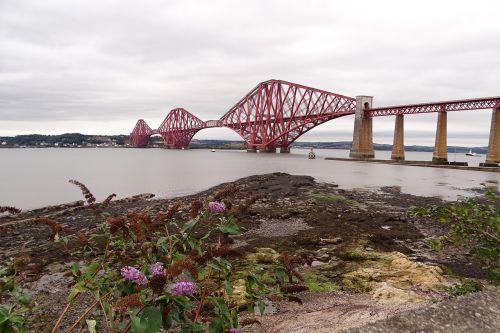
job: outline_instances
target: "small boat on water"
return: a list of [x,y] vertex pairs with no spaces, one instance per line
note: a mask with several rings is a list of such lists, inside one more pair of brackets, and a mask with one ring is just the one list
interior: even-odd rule
[[314,152],[312,147],[308,155],[309,160],[310,159],[314,159],[316,158],[316,154]]
[[476,157],[481,155],[478,154],[471,151],[473,150],[469,150],[469,152],[464,155],[469,156],[476,156]]
[[211,152],[215,152],[215,149],[211,149]]

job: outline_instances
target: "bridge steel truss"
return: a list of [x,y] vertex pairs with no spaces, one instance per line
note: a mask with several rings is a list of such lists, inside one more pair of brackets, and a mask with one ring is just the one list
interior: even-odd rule
[[136,124],[131,134],[131,142],[133,146],[138,147],[145,147],[148,145],[149,139],[150,136],[157,133],[156,131],[152,130],[148,124],[142,119],[139,119]]
[[[131,144],[136,147],[147,147],[151,135],[158,134],[162,136],[167,147],[176,148],[186,148],[195,134],[201,129],[216,127],[226,127],[236,131],[246,142],[249,149],[275,148],[286,148],[304,133],[325,122],[336,118],[356,113],[356,99],[342,95],[281,80],[269,80],[260,83],[239,101],[218,120],[203,121],[188,111],[182,108],[172,109],[157,130],[151,129],[143,119],[138,120],[131,134]],[[372,108],[364,109],[364,117],[369,118],[382,116],[468,110],[495,109],[500,108],[500,97],[491,97],[473,99]]]
[[407,114],[415,114],[437,112],[462,111],[488,109],[500,108],[500,97],[489,97],[487,98],[483,98],[460,100],[448,101],[432,103],[415,104],[395,106],[375,108],[365,110],[365,116],[369,117],[384,116]]
[[258,85],[230,109],[219,121],[219,125],[233,129],[247,142],[248,147],[287,147],[299,137],[314,127],[331,119],[355,113],[355,99],[350,97],[280,80],[269,80]]
[[165,144],[169,147],[180,148],[188,146],[192,138],[197,132],[205,127],[205,123],[188,111],[182,108],[179,108],[171,110],[158,129],[158,133],[163,137]]
[[218,120],[211,120],[204,122],[185,109],[179,108],[171,111],[157,130],[152,130],[141,118],[131,134],[133,146],[145,148],[151,135],[158,134],[162,136],[167,147],[178,148],[187,147],[193,136],[201,129],[215,127],[227,127],[237,132],[246,142],[249,147],[261,148],[278,147],[287,147],[303,134],[318,125],[335,118],[355,113],[356,102],[354,98],[280,80],[269,80],[259,84]]

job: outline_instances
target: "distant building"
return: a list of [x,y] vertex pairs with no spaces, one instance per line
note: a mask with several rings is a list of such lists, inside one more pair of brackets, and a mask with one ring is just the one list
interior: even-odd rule
[[2,141],[1,144],[2,145],[7,145],[7,142],[6,141]]
[[104,136],[94,136],[90,138],[91,141],[102,142],[111,142],[111,138]]

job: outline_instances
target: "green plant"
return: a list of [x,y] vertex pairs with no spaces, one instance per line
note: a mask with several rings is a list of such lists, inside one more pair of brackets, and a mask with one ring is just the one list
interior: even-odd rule
[[470,280],[468,279],[459,284],[454,284],[451,288],[450,286],[449,291],[450,295],[455,296],[461,296],[476,292],[481,291],[483,288],[482,284],[478,281],[474,280]]
[[10,260],[7,264],[0,266],[0,300],[2,304],[0,307],[0,333],[5,333],[28,332],[28,329],[26,325],[27,316],[33,314],[37,309],[31,302],[29,295],[20,287],[13,270],[13,260]]
[[420,207],[412,207],[408,212],[410,216],[421,216],[435,218],[446,224],[450,227],[450,232],[446,239],[457,245],[469,247],[471,251],[487,269],[488,276],[492,282],[496,284],[500,283],[500,213],[498,210],[498,204],[500,200],[499,194],[486,188],[484,201],[479,203],[478,199],[470,198],[461,199],[454,203],[440,206]]
[[[75,262],[70,270],[77,280],[68,296],[69,306],[75,302],[79,294],[86,292],[94,295],[95,301],[66,331],[86,326],[89,330],[105,326],[111,332],[156,333],[161,329],[185,332],[207,332],[220,333],[235,330],[239,325],[238,316],[241,306],[235,299],[235,281],[245,280],[243,298],[250,308],[256,306],[264,312],[266,296],[273,292],[273,286],[265,284],[250,271],[236,271],[230,259],[236,253],[229,244],[231,235],[237,235],[243,232],[236,219],[226,208],[233,205],[228,199],[237,189],[224,189],[216,194],[218,201],[202,203],[198,201],[192,202],[188,217],[180,213],[181,203],[175,203],[164,213],[152,214],[140,211],[126,216],[110,216],[102,211],[107,205],[95,205],[95,198],[82,183],[71,181],[80,187],[92,208],[99,207],[95,218],[105,218],[98,231],[89,237],[86,244],[73,254],[87,260],[81,265]],[[45,223],[53,229],[53,234],[65,233],[66,237],[73,237],[70,230],[60,230],[56,223]],[[66,311],[64,311],[53,329],[57,329]],[[239,212],[249,206],[248,200],[243,202],[243,209],[234,209]]]
[[324,192],[317,192],[310,195],[317,200],[334,203],[344,203],[350,206],[362,209],[364,209],[366,206],[362,203],[353,199],[349,199],[341,195],[337,195],[332,193]]
[[428,241],[428,243],[432,250],[433,251],[437,252],[442,250],[444,243],[445,239],[442,237],[436,237],[438,238],[433,238]]

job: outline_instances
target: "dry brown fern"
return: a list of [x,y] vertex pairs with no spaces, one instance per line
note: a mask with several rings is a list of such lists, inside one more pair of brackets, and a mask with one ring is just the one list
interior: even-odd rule
[[234,207],[233,206],[232,212],[234,215],[239,216],[247,212],[249,207],[254,204],[257,200],[263,198],[264,196],[263,194],[257,193],[251,193],[249,197],[238,205]]
[[83,232],[79,231],[74,234],[75,239],[83,246],[89,243],[89,241],[87,237]]
[[198,271],[195,263],[191,257],[187,256],[184,257],[176,261],[167,269],[166,274],[168,276],[172,277],[176,277],[183,273],[183,271],[187,271],[191,274],[192,278],[197,279],[198,275]]
[[77,186],[81,189],[82,193],[86,200],[88,204],[96,213],[100,213],[104,211],[109,205],[111,203],[112,199],[116,197],[115,193],[110,194],[102,203],[98,204],[96,204],[96,199],[95,197],[88,188],[87,186],[80,182],[76,180],[69,180],[69,182]]
[[295,285],[287,284],[289,285],[285,285],[280,288],[280,291],[284,293],[295,293],[308,290],[307,286],[303,285]]
[[60,233],[63,229],[63,227],[56,221],[52,219],[45,217],[39,217],[41,218],[37,218],[33,221],[37,224],[42,224],[47,226],[50,227],[52,233],[51,235],[51,239],[54,239],[56,235]]
[[84,233],[80,231],[76,231],[69,227],[59,224],[56,220],[46,217],[39,217],[34,220],[34,223],[48,226],[51,230],[50,240],[54,240],[58,235],[73,236],[76,241],[81,245],[85,245],[89,243],[88,237]]
[[214,195],[214,200],[217,201],[221,201],[221,200],[232,196],[239,191],[239,187],[236,185],[229,185],[216,192]]
[[96,200],[96,199],[89,189],[82,183],[76,180],[72,180],[74,179],[70,180],[69,181],[69,182],[77,186],[81,189],[82,193],[84,196],[88,204],[88,205],[92,206],[95,204]]
[[190,218],[192,219],[198,216],[199,213],[203,206],[203,204],[201,201],[197,200],[196,200],[191,203],[191,205]]
[[295,302],[299,304],[299,305],[303,305],[303,301],[298,297],[293,295],[287,294],[289,295],[285,295],[286,299],[289,301]]
[[112,200],[112,199],[116,197],[116,195],[115,193],[111,193],[101,204],[100,203],[96,209],[97,212],[102,212],[108,207]]
[[160,293],[163,289],[167,281],[167,280],[165,275],[153,275],[150,280],[149,283],[150,286],[155,292]]
[[107,224],[109,225],[110,231],[113,234],[117,232],[118,230],[123,229],[125,228],[126,224],[126,218],[124,217],[119,217],[109,216],[106,220]]
[[255,318],[245,318],[240,321],[240,324],[242,327],[247,326],[254,324],[262,325],[260,321]]
[[203,257],[206,260],[208,260],[215,257],[226,257],[233,256],[231,257],[240,256],[243,254],[241,252],[237,250],[232,248],[230,244],[226,243],[213,247],[209,248]]
[[228,199],[225,199],[221,202],[223,202],[226,208],[226,210],[230,211],[232,209],[233,205],[232,201]]
[[122,313],[126,312],[129,308],[135,307],[139,307],[142,305],[140,301],[140,296],[137,292],[136,294],[132,294],[118,299],[116,303],[116,307],[118,311]]
[[142,244],[143,242],[147,240],[146,227],[151,221],[150,216],[145,213],[139,212],[128,215],[128,227],[130,228],[137,238],[138,245]]
[[304,278],[298,271],[294,270],[292,271],[292,275],[296,277],[296,278],[302,282],[305,282],[305,279]]
[[182,203],[178,201],[179,202],[175,202],[169,209],[166,214],[165,218],[169,220],[173,218],[174,216],[178,211],[182,205]]
[[296,256],[292,256],[286,251],[285,251],[278,257],[278,261],[282,264],[288,277],[290,283],[294,282],[293,281],[293,276],[296,276],[299,280],[303,281],[303,277],[299,273],[295,271],[295,267],[303,262],[301,258]]

